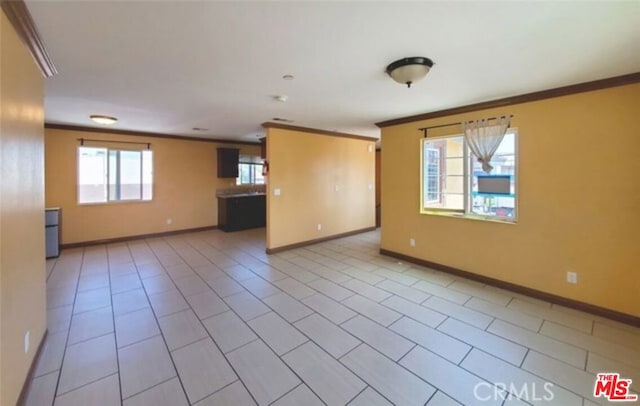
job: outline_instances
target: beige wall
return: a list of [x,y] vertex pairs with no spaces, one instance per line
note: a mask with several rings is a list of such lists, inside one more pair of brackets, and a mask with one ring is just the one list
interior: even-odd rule
[[[0,92],[1,107],[0,130],[0,389],[0,405],[14,405],[17,400],[46,327],[45,260],[44,237],[43,108],[43,78],[33,59],[16,34],[4,13],[0,11],[0,41],[1,45]],[[30,331],[30,349],[24,352],[24,335]]]
[[381,149],[377,149],[375,155],[375,195],[376,217],[376,227],[380,227],[380,219],[381,211],[380,207],[381,201]]
[[[640,84],[626,86],[388,127],[382,130],[383,165],[382,184],[382,248],[415,257],[640,317],[640,301],[637,296],[640,289],[640,257],[638,250],[640,238],[640,144],[638,113],[640,109]],[[502,115],[515,114],[512,125],[518,129],[518,221],[516,225],[419,214],[420,173],[419,154],[420,127]],[[570,268],[578,273],[578,285],[566,283],[566,273]],[[454,134],[461,131],[449,127],[433,131],[433,135]],[[409,247],[409,238],[416,238],[416,247]]]
[[[370,141],[275,128],[267,128],[267,148],[269,167],[267,182],[267,248],[271,249],[375,226],[375,143]],[[281,190],[281,196],[274,196],[273,192],[276,188]],[[322,224],[322,230],[317,229],[318,224]]]
[[[217,225],[217,200],[215,196],[216,189],[235,186],[235,179],[217,179],[217,158],[216,147],[241,148],[241,154],[260,155],[260,146],[225,144],[208,142],[75,131],[55,129],[45,129],[46,194],[47,207],[62,207],[61,231],[63,244],[83,242],[211,226]],[[150,142],[154,157],[154,173],[153,200],[149,202],[122,202],[107,204],[81,205],[77,204],[77,158],[78,138],[142,142]],[[166,224],[169,217],[173,223]]]

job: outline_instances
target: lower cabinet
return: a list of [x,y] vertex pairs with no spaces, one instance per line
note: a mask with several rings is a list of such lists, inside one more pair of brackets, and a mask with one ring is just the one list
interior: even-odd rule
[[240,196],[218,197],[218,228],[224,231],[234,231],[264,227],[266,224],[266,195],[244,195]]

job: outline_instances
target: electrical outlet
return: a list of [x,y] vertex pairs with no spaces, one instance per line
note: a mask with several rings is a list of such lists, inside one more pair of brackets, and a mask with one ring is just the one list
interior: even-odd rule
[[317,224],[317,230],[320,231],[321,231],[322,227],[322,225],[321,224]]
[[369,144],[371,145],[368,145],[368,151],[369,153],[373,152],[373,145]]
[[167,218],[166,220],[166,224],[168,225],[172,224],[172,218]]
[[28,353],[30,346],[30,331],[27,331],[24,336],[24,352],[27,353]]
[[373,190],[373,184],[369,183],[368,185],[368,189],[371,190]]
[[577,284],[578,282],[578,277],[577,272],[572,271],[568,271],[567,274],[567,282],[573,284]]
[[415,239],[414,238],[410,238],[409,241],[409,243],[411,247],[415,247],[416,243]]

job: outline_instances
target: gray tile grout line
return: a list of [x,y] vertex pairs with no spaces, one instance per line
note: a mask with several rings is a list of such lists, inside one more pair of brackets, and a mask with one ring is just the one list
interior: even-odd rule
[[[382,326],[386,328],[388,327],[386,326]],[[266,281],[267,283],[270,281]],[[321,292],[318,293],[323,294]],[[420,323],[420,322],[416,320],[416,321]],[[404,315],[407,317],[409,316]],[[297,299],[296,299],[296,300],[300,301]],[[431,326],[426,326],[429,327]],[[500,337],[503,338],[505,337]],[[260,276],[259,274],[258,276]],[[409,318],[411,318],[410,316]],[[421,324],[423,324],[422,322]],[[410,339],[409,341],[411,341]],[[366,283],[366,282],[365,281],[365,283]],[[294,299],[295,299],[295,298],[294,297]],[[446,300],[446,299],[445,298],[445,300]],[[355,316],[354,315],[354,317],[355,317]],[[365,315],[365,317],[366,317],[366,316]],[[444,323],[444,320],[443,321]],[[436,326],[436,328],[437,328],[437,327]],[[405,336],[405,338],[406,338],[406,337]],[[454,338],[455,340],[455,337]],[[467,344],[468,344],[468,343],[467,342]],[[472,345],[472,347],[473,347],[473,346]]]
[[[594,352],[588,348],[577,346],[573,344],[555,337],[542,333],[540,333],[541,336],[548,338],[573,347],[584,350],[586,352]],[[635,369],[635,366],[627,363],[627,361],[613,359],[607,356],[595,353],[599,355],[604,358],[607,358],[614,361],[628,366]],[[564,327],[558,323],[552,321],[544,320],[546,322],[558,325]],[[621,346],[625,345],[618,344],[612,341],[611,340],[610,344],[616,344]],[[555,359],[555,358],[549,355],[542,353],[542,354]],[[636,352],[640,355],[640,351],[632,350]],[[537,352],[541,352],[539,351],[533,350]],[[587,333],[579,332],[585,334]],[[598,338],[597,336],[593,338]],[[572,365],[574,368],[576,367]],[[578,332],[580,331],[575,330]]]
[[[155,311],[151,305],[151,301],[149,300],[149,296],[144,285],[140,278],[141,285],[154,318],[166,350],[168,354],[175,372],[175,377],[177,377],[184,394],[186,400],[189,402],[187,394],[172,356],[161,328]],[[131,257],[133,265],[136,271],[136,276],[137,274],[139,278],[139,274],[138,267],[133,259],[134,259],[131,254],[131,250],[128,243],[124,244]],[[146,388],[139,392],[126,398],[128,399],[139,394],[144,392],[151,388]],[[124,400],[121,392],[121,402],[124,402]],[[118,360],[120,355],[118,349]],[[164,269],[164,265],[160,265],[163,269]],[[122,385],[120,385],[121,389],[122,391]],[[152,338],[147,338],[148,340]]]
[[[468,357],[475,347],[471,346],[470,346],[469,350],[466,353],[458,363],[454,365],[461,367],[459,368],[462,368],[461,365],[466,359]],[[498,359],[500,358],[494,357]]]
[[128,348],[134,345],[136,345],[148,340],[155,338],[161,335],[160,333],[154,335],[136,341],[128,344],[121,347],[117,347],[117,350],[123,350]]
[[[511,340],[505,337],[500,336],[496,335],[491,332],[487,331],[487,330],[489,327],[497,318],[496,316],[488,314],[485,313],[480,311],[480,313],[483,313],[490,317],[492,317],[492,320],[487,327],[483,330],[482,330],[499,338],[504,339],[508,341],[512,341]],[[459,338],[451,336],[449,337],[451,337],[466,344],[470,346],[470,350],[467,352],[467,356],[470,353],[473,348],[477,348],[469,343],[459,340]],[[521,365],[523,364],[529,351],[530,350],[529,347],[523,346],[521,344],[517,343],[513,342],[525,348],[527,351],[524,356],[522,362],[521,360]],[[466,292],[462,292],[457,290],[456,291],[470,296],[467,302],[477,296],[471,295],[470,295]],[[374,320],[372,320],[367,317],[356,311],[356,315],[360,314],[361,315],[366,318],[376,323],[380,325],[382,324],[378,323]],[[446,316],[444,320],[439,324],[440,325],[446,321],[446,319],[450,318],[452,316],[444,315],[445,316]],[[509,302],[510,303],[514,298],[515,297],[511,297],[507,305],[501,305],[506,308]],[[493,356],[496,358],[508,363],[512,365],[509,361],[503,360],[501,358]],[[407,340],[415,344],[413,348],[412,346],[412,349],[419,344],[414,343],[412,340]],[[408,318],[413,320],[411,317],[403,314],[401,315],[404,316]],[[500,305],[497,303],[493,303],[495,302],[488,301],[488,302],[496,305]],[[511,324],[509,321],[500,319],[504,322]],[[415,321],[423,325],[425,324],[417,320],[415,320],[413,321]],[[398,360],[398,362],[407,355],[405,353],[402,358]],[[381,325],[385,328],[389,330],[388,326]],[[440,332],[447,335],[449,335],[440,330],[437,330]],[[393,295],[397,296],[402,298],[403,297],[399,296],[392,292]],[[461,320],[458,320],[459,321],[467,324],[469,324]],[[376,303],[384,305],[383,303],[377,302]],[[357,292],[355,293],[361,296],[363,296]],[[557,360],[561,362],[567,363],[561,360]],[[344,288],[346,288],[340,285],[342,284],[338,284],[338,285]],[[318,292],[319,294],[323,294],[324,295],[322,292]],[[426,350],[432,352],[432,351],[425,348]],[[455,282],[455,280],[451,282],[451,284]],[[476,328],[478,328],[474,326],[472,324],[471,326]],[[401,337],[405,338],[407,338],[401,335],[400,335]],[[554,357],[548,356],[551,358],[555,359]],[[344,298],[343,301],[347,299],[349,298]],[[470,309],[472,310],[479,311],[475,309],[474,309]],[[461,363],[464,361],[462,360],[459,362]],[[567,365],[573,366],[574,365],[568,364]],[[447,300],[446,298],[442,298],[442,299]],[[391,332],[395,333],[392,329]],[[540,329],[542,325],[542,323],[541,322]],[[425,326],[430,328],[432,328],[429,326]],[[422,348],[424,348],[425,347],[419,346]],[[418,282],[417,280],[414,284]],[[480,298],[480,299],[485,300],[485,299]],[[462,306],[466,307],[467,306],[461,305]],[[437,327],[433,329],[437,329],[438,326]],[[410,349],[407,353],[411,351]],[[430,309],[428,310],[432,310],[434,309]],[[338,325],[339,327],[342,325]],[[438,354],[436,353],[436,355],[440,355]],[[394,310],[395,312],[395,309],[391,309]],[[355,317],[354,315],[352,318]],[[340,324],[344,324],[344,321],[343,323]],[[479,347],[478,350],[480,350]],[[383,281],[379,282],[380,283]],[[409,299],[404,299],[407,300]],[[340,303],[342,302],[337,302]],[[353,310],[355,309],[350,309]],[[466,354],[465,357],[466,359]]]
[[[113,334],[114,336],[114,340],[116,340],[115,331],[115,325],[113,331],[97,336],[93,337],[70,344],[68,343],[71,327],[71,323],[68,331],[67,344],[65,348],[66,353],[66,348],[98,338]],[[105,376],[84,384],[66,392],[61,394],[62,395],[75,391],[83,387],[91,384],[111,376],[115,374],[119,374],[119,366],[118,371],[112,374]],[[104,306],[98,308],[89,310],[84,312],[76,313],[74,314],[81,314],[97,310],[104,309],[110,306]],[[81,268],[79,272],[78,278],[80,278],[82,271],[82,263]],[[112,323],[114,323],[113,312],[112,313]],[[72,311],[72,319],[74,315]],[[83,257],[84,255],[84,249],[83,251]],[[76,296],[79,292],[76,292]],[[117,344],[116,346],[116,352],[117,350]],[[59,371],[61,372],[62,367]],[[56,393],[57,395],[57,388]]]
[[[437,389],[434,385],[426,381],[415,373],[401,365],[397,362],[365,342],[361,342],[361,343],[346,353],[337,360],[339,363],[360,379],[368,385],[375,389],[372,385],[361,377],[347,365],[341,360],[355,350],[362,346],[368,347],[399,367],[405,371],[419,379],[420,381],[424,382],[435,389]],[[382,394],[379,394],[383,397],[393,404],[395,404],[392,401]]]
[[588,351],[587,349],[584,364],[584,369],[587,373],[588,372],[587,367],[588,369],[588,364],[589,358],[591,354],[591,351]]
[[[371,348],[375,351],[377,352],[398,365],[411,373],[416,376],[423,381],[425,380],[423,379],[414,373],[398,363],[402,360],[400,358],[397,363],[396,361],[395,361],[384,354],[375,348],[365,342],[364,342],[360,345],[364,344]],[[457,366],[469,373],[477,377],[486,382],[487,382],[485,378],[479,376],[467,370],[459,365],[455,364],[443,357],[441,355],[430,350],[425,348],[425,350],[426,350],[432,353],[450,363],[455,366]],[[515,367],[519,367],[515,365],[494,355],[488,353],[470,344],[463,341],[462,342],[470,346],[471,347],[467,355],[471,352],[474,348],[487,354],[494,358],[499,359],[497,360],[502,361],[514,366]],[[347,355],[349,353],[355,350],[358,346],[353,349],[345,354],[343,357]],[[451,337],[459,341],[462,341],[455,337]],[[526,354],[524,358],[523,356],[523,360],[522,363],[524,363],[524,359],[526,358]],[[439,330],[437,330],[444,334],[446,334],[446,333]],[[527,370],[523,370],[526,372],[531,373],[531,372]],[[547,380],[545,379],[547,378],[542,377],[539,378]],[[416,344],[412,349],[419,345]],[[580,397],[582,397],[582,395],[576,394]],[[425,347],[419,346],[423,349]],[[530,350],[526,346],[527,350]],[[463,361],[463,359],[460,363],[460,365]],[[410,339],[409,341],[413,343]],[[537,375],[532,373],[532,374],[537,376]],[[365,317],[367,316],[362,315]],[[433,386],[432,384],[429,385]],[[446,395],[446,392],[442,392],[445,393]],[[557,385],[560,386],[562,385]],[[571,392],[574,393],[576,392]],[[528,351],[527,352],[528,355]]]
[[[283,365],[287,367],[300,381],[301,382],[306,384],[304,380],[300,377],[298,373],[285,362],[269,345],[251,326],[248,322],[262,316],[263,315],[267,313],[264,313],[253,318],[249,320],[245,320],[236,313],[234,309],[229,306],[230,310],[230,311],[234,312],[239,319],[243,321],[246,326],[257,336],[257,340],[259,340],[271,351],[272,351],[275,356],[283,363]],[[252,394],[251,393],[246,386],[246,385],[242,380],[240,376],[235,369],[232,364],[228,359],[226,354],[218,347],[218,345],[210,334],[209,332],[204,325],[203,326],[207,332],[211,339],[214,343],[220,352],[227,361],[227,362],[233,370],[236,375],[243,384],[243,385],[252,398],[256,403],[257,404],[259,404]],[[228,352],[230,353],[236,351],[239,349],[256,341],[256,340],[254,340],[249,343],[247,343],[231,351]],[[247,290],[245,291],[247,292],[256,298],[261,303],[269,308],[271,308],[269,306],[264,303],[251,292]],[[306,338],[306,335],[298,330],[293,324],[289,322],[285,319],[283,318],[291,327],[295,329],[305,336]],[[320,399],[322,398],[308,385],[306,385],[309,389],[313,393]],[[308,341],[306,342],[301,344],[296,347],[297,348],[307,343]],[[270,311],[272,311],[276,314],[281,317],[278,313],[273,310]],[[201,319],[200,321],[202,325],[203,324]],[[297,299],[293,298],[295,300],[299,302]],[[224,298],[220,298],[223,300],[224,302]],[[206,283],[204,280],[202,281]],[[308,336],[307,339],[309,339]]]
[[[514,324],[508,321],[503,320],[495,318],[492,322],[487,328],[487,329],[497,320],[515,327],[523,329],[538,335],[543,338],[549,339],[554,341],[560,344],[568,345],[576,349],[585,351],[585,364],[590,350],[568,343],[547,335],[540,333],[533,332],[522,327]],[[528,350],[532,350],[542,354],[557,361],[561,362],[572,367],[577,368],[575,365],[567,363],[567,362],[552,355],[536,349],[527,346],[521,343],[516,341],[512,338],[499,335],[490,331],[485,331],[488,333],[521,346]],[[584,369],[586,372],[586,364]],[[618,362],[625,363],[620,361]]]
[[[441,392],[440,390],[434,387],[436,390],[434,392],[425,403],[424,406],[427,406],[431,400],[435,397],[438,392]],[[441,393],[445,394],[444,393],[444,392]]]
[[[219,346],[215,341],[206,327],[203,323],[201,319],[198,318],[198,320],[203,329],[205,330],[209,339],[211,340],[225,360],[245,389],[249,394],[255,403],[258,404],[258,403],[254,396],[248,389],[245,384],[240,377],[236,370],[232,364],[228,359],[225,353],[221,350]],[[176,285],[176,289],[183,298],[189,307],[190,310],[195,313],[190,303],[186,299],[180,290],[179,290]],[[173,364],[173,360],[172,351],[168,347],[168,346],[165,340],[165,345],[169,353]],[[179,372],[174,363],[174,367],[176,371],[178,377],[182,386],[182,380],[180,376]],[[204,399],[216,393],[224,388],[219,388],[219,389],[207,395]],[[207,282],[197,273],[195,274],[208,286]],[[188,401],[191,405],[191,403],[183,385],[183,390],[185,391],[185,395]],[[235,312],[232,308],[227,305],[230,309],[227,311],[232,311],[238,317],[242,320]],[[218,296],[224,303],[224,299],[218,295]],[[217,293],[211,289],[213,293],[217,295]],[[173,283],[173,279],[169,276],[172,281]],[[158,323],[158,327],[160,322],[158,322],[156,317]],[[153,251],[151,247],[149,248]],[[161,331],[162,333],[162,330],[159,326]],[[179,256],[179,254],[175,254]],[[202,338],[204,339],[208,337]]]
[[[334,323],[330,320],[317,312],[315,312],[302,318],[298,320],[294,323],[290,323],[294,328],[306,337],[312,342],[337,361],[340,358],[346,354],[346,353],[339,357],[335,357],[331,354],[328,351],[312,338],[306,334],[295,325],[295,323],[298,323],[314,315],[316,315],[322,318],[330,323],[359,342],[354,348],[364,342],[352,334],[352,333],[338,325]],[[357,312],[355,315],[341,323],[342,324],[358,316]],[[347,353],[351,351],[350,349]]]
[[[174,379],[178,379],[179,382],[179,379],[177,373],[176,375],[166,379],[166,380],[157,383],[139,392],[137,392],[124,399],[121,398],[120,403],[123,404],[125,400],[128,400],[143,393],[158,387]],[[186,399],[186,395],[185,393],[185,397]]]
[[[555,382],[550,381],[548,378],[538,374],[530,370],[522,368],[515,366],[517,368],[526,373],[534,376],[538,378],[547,382],[550,382],[577,396],[580,398],[584,399],[583,395],[578,393],[567,387]],[[495,356],[477,347],[476,350],[482,352],[487,355],[500,361],[507,362],[502,360]],[[476,374],[461,367],[461,368],[474,375],[477,376]],[[537,352],[535,353],[541,354],[541,353],[532,349],[530,351]],[[515,394],[512,396],[517,397]],[[481,376],[480,378],[484,380]],[[524,359],[523,362],[524,365]]]
[[69,343],[67,347],[72,347],[81,344],[85,343],[94,339],[101,338],[105,337],[105,336],[113,334],[115,337],[115,328],[114,330],[106,333],[90,337],[73,343]]
[[[80,275],[82,268],[82,264],[84,260],[85,250],[83,249],[81,253],[78,273],[76,279],[73,300],[71,312],[71,317],[68,330],[67,329],[64,348],[62,358],[58,369],[59,373],[56,384],[55,388],[54,395],[52,402],[52,406],[53,406],[58,395],[58,391],[63,370],[64,362],[66,356],[69,337],[73,321],[74,314],[74,310],[76,302],[78,283]],[[55,270],[56,269],[52,270],[52,275]],[[59,264],[56,262],[56,266]]]
[[195,404],[200,402],[214,395],[219,392],[220,392],[238,382],[239,382],[244,386],[239,376],[237,376],[237,379],[230,383],[225,385],[214,392],[210,394],[206,395],[201,399],[197,400],[189,404]]
[[[66,392],[60,394],[60,396],[63,396],[77,391],[83,388],[93,384],[102,380],[106,379],[115,375],[119,375],[119,371],[117,371],[107,375],[103,376],[83,384]],[[58,397],[59,396],[54,396],[54,399]]]
[[[322,398],[312,390],[313,389],[307,385],[305,381],[282,359],[282,356],[286,355],[286,353],[281,356],[276,353],[269,345],[252,327],[248,322],[262,316],[268,313],[264,313],[253,318],[249,320],[245,320],[236,313],[234,309],[229,306],[230,310],[255,334],[257,338],[235,349],[229,351],[228,353],[234,352],[258,340],[262,341],[263,343],[283,364],[285,366],[300,380],[301,384],[305,384],[306,387],[320,399]],[[226,354],[218,348],[238,377],[244,386],[247,391],[258,405],[257,400],[253,396],[244,383],[229,360],[227,358]],[[288,353],[305,344],[309,341],[309,337],[308,337],[292,325],[294,324],[289,322],[283,318],[290,326],[300,332],[303,336],[307,337],[308,340],[287,352]],[[247,290],[248,293],[252,295],[264,305],[270,308],[269,306],[263,303],[261,299],[256,297],[253,293]],[[218,346],[212,336],[211,338],[216,346]],[[273,310],[272,311],[280,317],[282,317],[278,313]],[[205,329],[210,336],[210,334],[208,331],[205,326]],[[292,298],[295,300],[299,302],[299,299]],[[296,388],[292,388],[288,393]],[[287,394],[283,394],[279,399]],[[220,299],[224,301],[224,297]],[[314,312],[311,314],[315,314],[315,310]],[[326,402],[320,400],[324,403]],[[297,387],[301,385],[297,385]],[[274,402],[278,400],[276,399]]]
[[[274,405],[274,404],[282,399],[294,391],[298,388],[302,386],[309,387],[303,382],[305,381],[301,381],[300,383],[277,398],[268,404],[270,406]],[[318,398],[325,406],[326,404],[322,399]]]
[[523,369],[523,367],[524,363],[527,358],[528,355],[531,350],[530,348],[526,348],[526,350],[525,354],[522,359],[522,360],[518,366],[518,368]]
[[[413,344],[409,349],[409,350],[404,353],[397,361],[395,361],[399,366],[401,362],[410,352],[411,352],[417,347],[419,347],[419,345],[413,342],[410,343]],[[432,352],[431,350],[430,352]]]
[[[593,337],[593,327],[594,323],[592,319],[591,322],[592,330],[591,334]],[[265,279],[266,283],[271,283],[271,281]],[[264,279],[261,275],[257,274],[255,275]],[[75,304],[75,294],[74,296],[74,303],[72,306],[76,305]],[[306,285],[304,282],[298,281],[304,285]],[[271,265],[267,263],[265,264],[270,267],[271,267]],[[62,367],[61,369],[60,367],[59,373],[61,374]],[[76,281],[76,291],[78,286]],[[300,301],[300,299],[295,299],[293,300]],[[70,325],[67,333],[68,334],[70,329]],[[71,317],[75,316],[72,313]],[[337,272],[339,272],[339,270],[334,270]],[[366,281],[362,281],[362,282],[367,283]],[[362,272],[367,272],[363,270],[362,270]],[[319,294],[322,294],[322,292],[319,292]],[[494,319],[492,322],[495,321],[495,316]],[[80,275],[81,274],[78,274],[78,278]],[[277,270],[278,270],[278,268],[274,268]],[[52,275],[53,271],[53,269],[51,273]],[[508,323],[510,322],[506,321],[504,321]],[[125,293],[123,292],[118,292],[121,293]],[[551,339],[554,339],[552,336]],[[147,293],[147,297],[149,296]],[[50,310],[52,309],[48,309],[46,310]],[[339,282],[338,285],[340,286]],[[511,302],[513,299],[512,297]],[[322,315],[319,316],[323,317]],[[474,348],[476,347],[471,346]],[[587,352],[589,353],[588,349]],[[260,300],[260,298],[257,299]],[[51,372],[52,373],[56,371]],[[146,294],[146,289],[145,292]],[[76,293],[77,295],[77,290]],[[61,307],[63,306],[58,306]],[[73,311],[73,306],[72,309]],[[94,310],[96,309],[91,309]],[[293,323],[288,323],[291,324]],[[67,339],[68,341],[68,336]],[[290,276],[289,274],[288,276]],[[252,293],[251,291],[250,293]],[[428,325],[427,327],[429,327]],[[321,346],[320,348],[322,348]],[[65,349],[66,351],[66,348]]]
[[[114,294],[111,288],[111,261],[107,260],[109,272],[109,276],[110,300],[112,310],[113,330],[114,337],[115,341],[116,353],[116,359],[118,371],[119,389],[119,395],[121,403],[125,400],[123,398],[122,387],[122,381],[120,373],[120,349],[121,349],[118,345],[118,343],[115,312],[113,308],[113,298]],[[142,282],[140,277],[138,273],[137,267],[133,261],[132,264],[135,270],[135,275],[138,279],[142,289]],[[109,245],[106,245],[107,259],[109,259]],[[115,295],[128,292],[129,291],[125,291],[123,292],[117,292]],[[133,258],[129,250],[129,254],[133,260]],[[128,346],[124,346],[121,348],[125,348]],[[132,313],[131,311],[126,314]],[[129,276],[128,274],[123,276]],[[143,310],[142,308],[137,310]],[[141,342],[141,340],[137,342]],[[133,343],[129,345],[133,345]]]

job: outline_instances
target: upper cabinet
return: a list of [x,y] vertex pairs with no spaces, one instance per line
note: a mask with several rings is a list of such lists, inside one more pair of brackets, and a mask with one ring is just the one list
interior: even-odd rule
[[239,165],[239,149],[233,148],[217,148],[217,174],[218,178],[237,178],[239,173],[238,171]]
[[267,158],[267,148],[266,137],[263,137],[259,139],[261,146],[261,155],[260,155],[263,160]]

